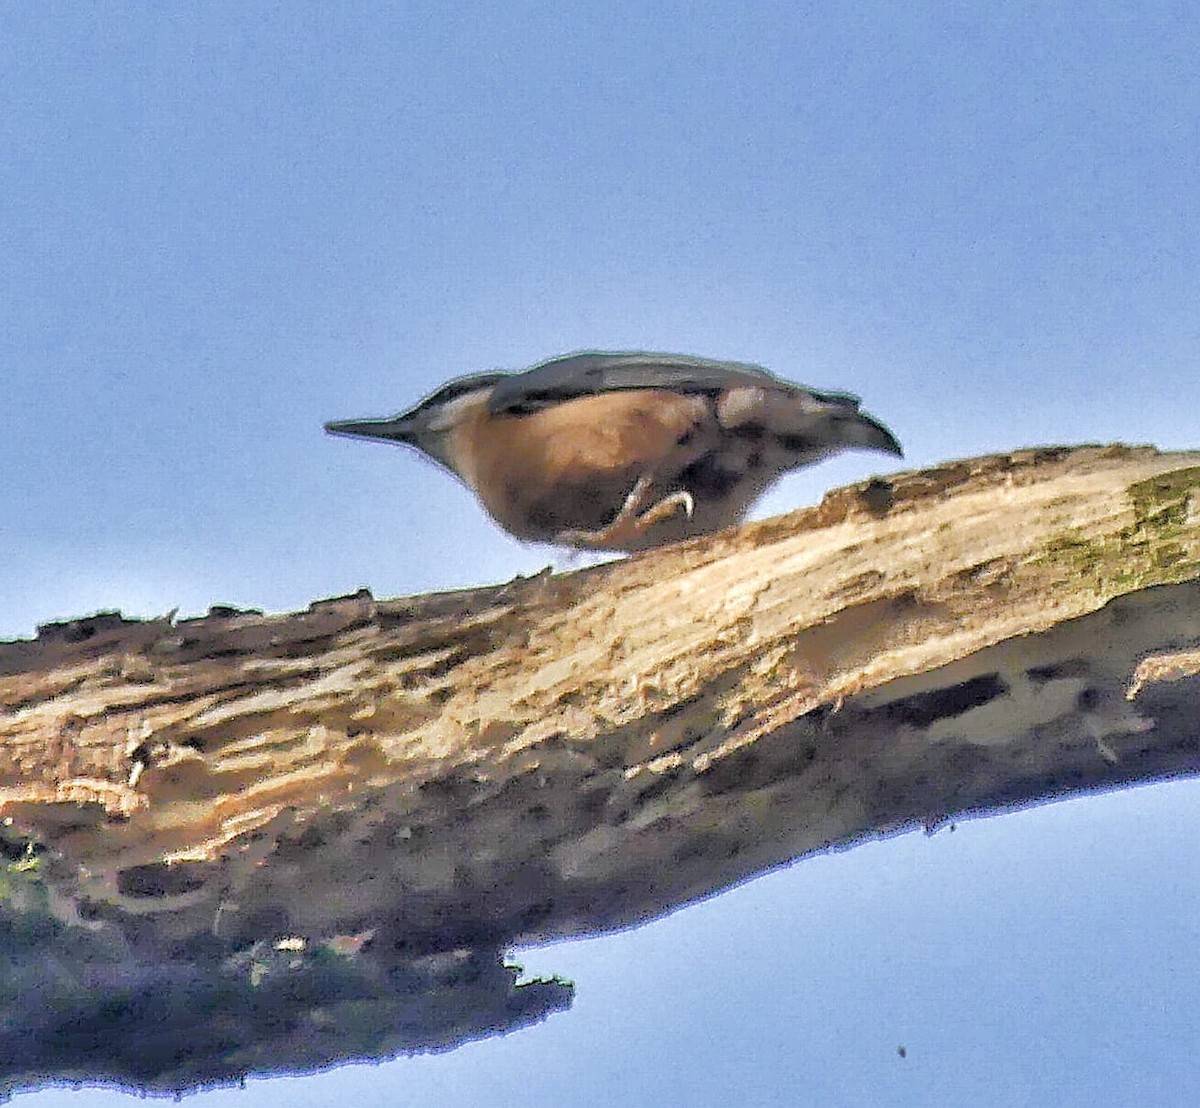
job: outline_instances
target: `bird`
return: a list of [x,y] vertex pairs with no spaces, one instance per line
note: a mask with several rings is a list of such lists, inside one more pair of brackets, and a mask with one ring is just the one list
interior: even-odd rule
[[518,539],[589,550],[633,553],[722,530],[739,523],[756,500],[783,474],[848,449],[874,450],[902,458],[901,444],[885,425],[859,409],[859,398],[851,393],[817,391],[779,377],[758,365],[668,353],[584,351],[550,359],[521,372],[484,372],[451,380],[411,408],[391,418],[332,421],[324,425],[330,434],[398,443],[415,448],[462,480],[500,527]]

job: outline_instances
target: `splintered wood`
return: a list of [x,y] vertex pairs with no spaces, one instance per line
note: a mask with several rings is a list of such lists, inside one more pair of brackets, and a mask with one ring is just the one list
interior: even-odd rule
[[837,490],[815,508],[592,569],[449,594],[380,601],[363,592],[280,617],[218,609],[201,619],[135,622],[107,614],[43,628],[36,641],[0,644],[0,814],[11,870],[36,856],[41,909],[61,923],[114,937],[125,957],[220,960],[225,970],[262,944],[340,944],[360,958],[418,958],[596,932],[642,921],[813,851],[957,816],[1200,769],[1200,454],[1161,454],[1149,448],[1048,448],[974,459]]

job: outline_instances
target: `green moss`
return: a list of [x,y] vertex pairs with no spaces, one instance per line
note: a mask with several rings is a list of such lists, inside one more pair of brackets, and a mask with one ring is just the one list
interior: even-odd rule
[[1158,584],[1176,583],[1200,577],[1200,558],[1196,557],[1200,528],[1193,514],[1192,499],[1200,496],[1200,466],[1169,472],[1128,486],[1127,493],[1133,512],[1133,522],[1114,533],[1092,536],[1080,531],[1061,532],[1048,538],[1035,560],[1035,564],[1060,566],[1070,579],[1095,594],[1111,596]]
[[26,874],[35,873],[38,869],[40,864],[40,860],[37,854],[33,852],[32,845],[23,857],[9,864],[7,868],[9,873],[18,874]]
[[1160,531],[1172,528],[1188,530],[1189,500],[1191,495],[1200,491],[1200,467],[1192,467],[1160,475],[1132,485],[1127,490],[1134,509],[1136,519],[1140,527]]
[[12,860],[0,863],[0,911],[14,912],[14,918],[35,918],[49,912],[49,892],[39,872],[40,859],[32,843],[27,843],[24,852]]

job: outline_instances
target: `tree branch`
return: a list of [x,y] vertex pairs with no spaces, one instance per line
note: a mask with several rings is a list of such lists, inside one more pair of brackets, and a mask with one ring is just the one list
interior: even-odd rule
[[1044,449],[976,459],[837,490],[815,508],[605,566],[474,590],[385,602],[361,592],[282,617],[216,609],[203,619],[132,622],[112,613],[43,628],[35,641],[0,644],[0,805],[8,863],[0,862],[0,935],[14,955],[0,992],[11,1018],[0,1029],[0,1088],[52,1079],[117,1080],[152,1092],[445,1045],[538,1018],[571,1002],[565,982],[522,983],[500,961],[505,947],[633,925],[803,855],[910,827],[1200,769],[1200,454],[1160,454],[1148,448]]

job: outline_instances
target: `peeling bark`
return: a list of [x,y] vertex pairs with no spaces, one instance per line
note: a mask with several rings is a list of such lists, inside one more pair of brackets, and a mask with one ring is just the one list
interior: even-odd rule
[[633,925],[803,855],[920,824],[1200,769],[1200,454],[1160,454],[1148,448],[1052,448],[976,459],[837,490],[815,508],[589,570],[448,594],[379,602],[364,592],[281,617],[219,609],[200,619],[134,622],[111,613],[42,628],[37,640],[0,645],[0,929],[13,968],[0,981],[0,1089],[54,1079],[115,1080],[153,1092],[437,1047],[530,1021],[571,1002],[565,982],[521,983],[500,961],[505,947]]

